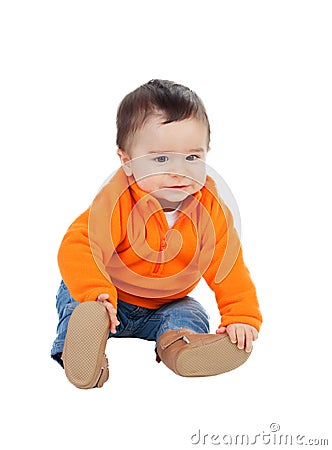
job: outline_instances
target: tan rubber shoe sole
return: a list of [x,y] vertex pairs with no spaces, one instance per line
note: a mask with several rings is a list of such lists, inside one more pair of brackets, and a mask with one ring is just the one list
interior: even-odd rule
[[[209,342],[202,346],[185,348],[179,355],[176,364],[176,368],[179,375],[187,377],[192,377],[211,376],[221,374],[235,369],[244,363],[249,358],[250,354],[240,349],[230,341],[229,337],[225,335],[219,336],[221,338],[213,342]],[[193,336],[189,336],[190,341]]]
[[101,387],[109,377],[108,363],[105,351],[109,330],[109,318],[105,307],[97,302],[85,302],[78,305],[74,310],[69,320],[65,343],[62,357],[64,364],[65,373],[69,381],[77,387],[83,389],[87,389],[95,387]]
[[177,331],[170,330],[166,332],[160,337],[157,347],[158,358],[168,367],[180,376],[189,377],[198,377],[218,375],[235,369],[241,365],[249,358],[250,354],[240,349],[234,344],[230,340],[227,334],[199,334],[187,329],[182,328]]

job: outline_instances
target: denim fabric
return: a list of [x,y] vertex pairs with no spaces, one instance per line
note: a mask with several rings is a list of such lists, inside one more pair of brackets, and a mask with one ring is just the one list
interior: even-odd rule
[[[201,304],[191,297],[187,296],[166,304],[158,309],[153,309],[145,308],[134,305],[118,300],[117,315],[120,324],[117,328],[117,334],[109,333],[109,337],[133,337],[157,342],[161,335],[168,330],[176,330],[180,328],[187,328],[199,333],[209,333],[209,316]],[[72,313],[75,308],[79,303],[72,298],[67,287],[62,280],[56,298],[56,305],[59,317],[59,321],[57,329],[57,336],[53,344],[51,355],[54,359],[62,365],[61,358],[69,320]]]

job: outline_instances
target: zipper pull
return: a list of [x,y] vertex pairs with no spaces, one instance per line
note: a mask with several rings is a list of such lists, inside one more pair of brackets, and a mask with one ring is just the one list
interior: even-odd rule
[[174,339],[167,343],[161,346],[161,349],[164,350],[166,349],[173,344],[178,341],[182,340],[188,344],[190,344],[190,340],[184,335],[183,336],[179,336],[174,338]]
[[167,247],[167,243],[165,238],[163,237],[161,241],[161,245],[160,247],[161,251],[164,251]]

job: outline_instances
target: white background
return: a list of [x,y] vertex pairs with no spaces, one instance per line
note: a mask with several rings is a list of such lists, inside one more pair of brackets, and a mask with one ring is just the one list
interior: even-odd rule
[[[1,172],[1,407],[2,449],[166,449],[215,448],[212,444],[191,445],[191,436],[200,430],[205,434],[264,433],[273,422],[280,424],[280,433],[305,434],[307,438],[329,437],[331,394],[330,382],[331,336],[331,173],[332,75],[331,51],[332,33],[332,6],[330,1],[186,1],[2,1],[0,6]],[[264,322],[252,356],[241,369],[221,376],[203,379],[181,379],[153,360],[153,343],[134,340],[115,340],[108,343],[111,377],[102,390],[80,391],[69,384],[59,366],[48,358],[57,322],[54,297],[60,280],[56,259],[59,243],[68,225],[88,206],[103,181],[118,167],[115,142],[115,111],[124,95],[152,78],[167,78],[187,85],[198,93],[207,107],[212,129],[212,148],[208,162],[224,177],[238,202],[241,214],[244,255],[258,290]],[[194,295],[209,309],[213,329],[219,322],[212,292],[202,283]]]

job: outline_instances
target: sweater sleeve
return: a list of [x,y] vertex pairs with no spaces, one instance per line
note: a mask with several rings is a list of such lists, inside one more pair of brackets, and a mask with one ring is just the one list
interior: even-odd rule
[[110,259],[120,238],[118,230],[111,234],[111,224],[110,205],[104,192],[101,192],[96,198],[91,207],[75,220],[66,233],[59,248],[58,257],[59,268],[63,279],[73,297],[80,302],[96,300],[100,294],[105,293],[109,295],[110,302],[116,307],[117,303],[117,291],[111,280],[109,275],[106,270],[107,263]]
[[243,259],[241,244],[237,233],[234,227],[232,215],[226,205],[215,201],[212,206],[211,211],[211,217],[215,233],[214,239],[208,238],[204,244],[208,246],[214,246],[213,255],[209,266],[204,274],[204,278],[215,294],[221,317],[221,325],[226,326],[233,323],[245,323],[253,326],[258,330],[260,329],[262,318],[260,311],[255,287]]

